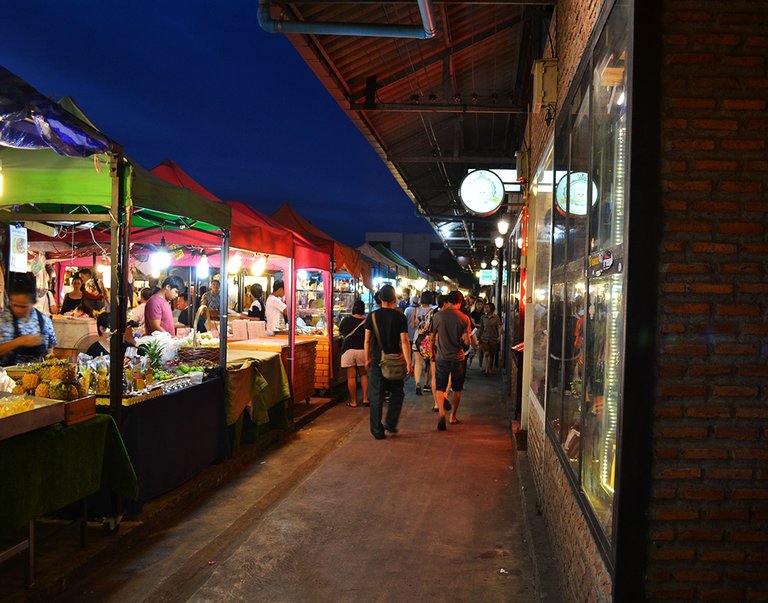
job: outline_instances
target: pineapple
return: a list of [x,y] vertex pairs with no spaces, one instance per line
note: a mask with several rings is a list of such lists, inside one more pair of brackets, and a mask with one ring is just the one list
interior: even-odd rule
[[69,398],[70,400],[74,400],[80,397],[78,387],[75,385],[69,385]]
[[66,369],[66,382],[71,384],[77,382],[78,376],[78,368],[76,364],[68,363]]
[[161,365],[163,346],[160,341],[155,339],[153,340],[145,346],[145,351],[149,364],[152,369],[159,369]]
[[69,396],[69,386],[58,379],[53,379],[50,383],[49,390],[50,388],[50,398],[58,400],[67,400]]
[[50,398],[50,391],[48,383],[40,383],[37,387],[34,395],[38,397],[46,398]]
[[26,393],[26,392],[23,386],[20,382],[17,382],[17,383],[12,390],[11,394],[22,394]]
[[41,382],[46,382],[46,383],[50,381],[50,369],[49,365],[44,364],[38,369],[37,373]]
[[57,380],[60,381],[66,381],[67,377],[67,368],[68,363],[65,361],[61,361],[53,364],[50,368],[50,377],[51,381]]
[[81,381],[80,383],[78,383],[76,388],[77,390],[77,398],[81,398],[86,396],[87,394],[87,390],[85,386]]
[[24,390],[30,392],[35,390],[39,383],[39,377],[37,374],[30,372],[27,373],[22,376],[22,385]]

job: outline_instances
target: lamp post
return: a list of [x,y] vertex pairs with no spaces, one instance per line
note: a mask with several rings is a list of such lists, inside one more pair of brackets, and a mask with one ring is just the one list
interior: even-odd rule
[[503,263],[504,254],[503,250],[505,243],[505,237],[501,236],[497,236],[494,240],[494,244],[499,251],[498,254],[500,259],[497,263],[497,278],[496,303],[497,311],[501,314],[502,288]]

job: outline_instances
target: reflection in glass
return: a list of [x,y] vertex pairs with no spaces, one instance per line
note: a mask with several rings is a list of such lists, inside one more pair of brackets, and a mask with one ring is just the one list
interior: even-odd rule
[[625,221],[625,172],[627,155],[626,138],[627,87],[626,58],[628,17],[626,6],[617,5],[596,47],[594,62],[593,84],[594,144],[592,170],[598,191],[597,200],[590,210],[590,252],[599,251],[623,244]]
[[583,452],[581,478],[583,488],[596,514],[607,534],[611,534],[611,526],[615,477],[617,423],[619,408],[623,330],[622,310],[623,274],[615,274],[605,278],[591,280],[588,298],[588,315],[584,364],[584,405],[582,437]]
[[563,353],[563,417],[564,425],[563,444],[566,455],[570,460],[574,470],[578,475],[578,468],[581,428],[581,405],[582,401],[581,370],[584,320],[586,283],[584,279],[567,282],[567,302],[565,306]]
[[575,261],[582,261],[586,254],[587,220],[588,207],[593,197],[592,192],[592,181],[589,171],[591,143],[589,78],[585,77],[573,102],[571,122],[572,126],[567,207],[568,263]]
[[562,208],[567,202],[568,169],[569,157],[569,135],[567,127],[563,127],[557,137],[555,143],[554,154],[555,174],[554,183],[556,187],[554,194],[556,198],[555,208],[552,212],[552,225],[553,229],[552,248],[552,269],[555,270],[566,263],[566,213]]
[[562,402],[563,380],[563,341],[564,331],[563,316],[565,304],[565,283],[557,283],[552,285],[549,312],[547,375],[546,417],[560,442],[563,429]]
[[534,318],[531,375],[531,389],[541,405],[544,406],[544,394],[547,360],[548,298],[549,276],[551,256],[553,174],[552,169],[552,155],[551,150],[535,178],[532,188],[535,193],[534,219],[531,224],[535,237],[535,269],[533,275],[533,288],[531,296],[533,305]]

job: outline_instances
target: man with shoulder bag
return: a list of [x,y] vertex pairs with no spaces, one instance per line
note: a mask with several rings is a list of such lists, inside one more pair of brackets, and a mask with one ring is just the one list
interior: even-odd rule
[[[385,430],[397,434],[397,427],[404,397],[404,379],[413,372],[407,322],[403,313],[397,309],[395,289],[390,285],[383,285],[378,294],[381,300],[381,308],[369,314],[365,324],[365,341],[364,346],[367,370],[369,374],[370,425],[372,436],[379,440],[385,439]],[[384,393],[385,389],[389,390],[390,397],[385,421],[382,425]]]

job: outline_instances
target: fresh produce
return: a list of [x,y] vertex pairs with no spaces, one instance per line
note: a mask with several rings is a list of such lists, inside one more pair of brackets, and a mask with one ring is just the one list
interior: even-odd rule
[[8,399],[0,402],[0,418],[2,418],[34,409],[34,402],[28,398],[17,398],[13,399]]
[[145,354],[151,368],[157,369],[161,366],[163,349],[165,345],[155,338],[154,340],[144,345]]
[[179,364],[178,369],[179,373],[184,374],[188,374],[194,372],[204,372],[205,368],[201,366],[183,364]]
[[33,366],[17,383],[11,392],[15,394],[27,394],[39,397],[61,400],[72,400],[84,396],[85,389],[81,386],[78,376],[78,369],[76,365],[49,355],[44,362]]
[[154,372],[154,381],[163,381],[171,379],[175,377],[174,375],[162,370],[156,369]]

